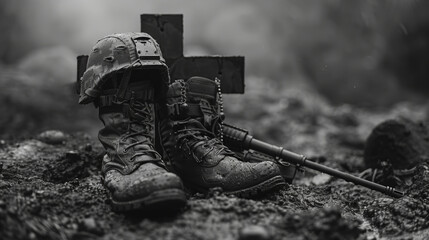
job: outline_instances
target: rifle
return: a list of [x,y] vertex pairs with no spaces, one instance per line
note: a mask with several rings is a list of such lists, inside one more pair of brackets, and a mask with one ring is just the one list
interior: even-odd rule
[[[223,123],[222,126],[225,145],[234,150],[242,151],[245,150],[253,150],[272,157],[280,166],[288,166],[292,164],[296,166],[295,170],[301,167],[306,167],[353,183],[359,185],[378,191],[390,196],[397,198],[404,196],[404,193],[391,187],[378,184],[352,175],[317,163],[310,160],[305,156],[287,150],[283,148],[259,140],[250,135],[248,131],[228,124]],[[293,180],[294,175],[292,177]]]

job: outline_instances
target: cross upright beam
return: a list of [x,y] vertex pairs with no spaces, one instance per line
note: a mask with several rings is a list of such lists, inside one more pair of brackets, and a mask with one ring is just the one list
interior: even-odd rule
[[164,57],[170,70],[170,75],[172,79],[186,79],[193,76],[201,76],[213,79],[216,77],[221,80],[221,88],[223,93],[244,93],[244,57],[240,56],[194,56],[188,57],[183,54],[183,14],[141,14],[141,31],[149,34],[159,43]]

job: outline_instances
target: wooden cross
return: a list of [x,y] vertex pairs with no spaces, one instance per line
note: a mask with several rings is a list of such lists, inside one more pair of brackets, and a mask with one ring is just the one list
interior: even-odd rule
[[217,78],[221,79],[221,87],[223,93],[244,93],[244,57],[240,56],[198,56],[186,57],[183,53],[183,14],[141,14],[141,31],[147,33],[153,37],[160,45],[161,50],[169,68],[171,79],[186,79],[193,76],[201,76],[213,79]]

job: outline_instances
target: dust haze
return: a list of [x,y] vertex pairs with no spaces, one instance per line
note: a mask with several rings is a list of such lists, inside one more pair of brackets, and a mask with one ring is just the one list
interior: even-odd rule
[[[318,1],[314,0],[226,1],[193,1],[189,0],[173,1],[160,0],[144,1],[132,0],[124,1],[100,0],[86,1],[44,0],[34,1],[28,0],[10,1],[0,0],[0,27],[2,31],[0,50],[1,84],[0,97],[25,109],[29,107],[36,109],[52,109],[22,95],[13,94],[17,83],[22,92],[29,88],[33,89],[34,97],[47,104],[51,102],[62,102],[70,109],[75,109],[76,98],[68,87],[76,78],[76,55],[87,54],[98,39],[111,33],[133,31],[140,31],[140,13],[179,13],[184,15],[184,43],[185,55],[241,55],[246,57],[246,84],[248,93],[280,95],[292,90],[298,90],[309,96],[320,97],[335,105],[349,104],[370,109],[388,108],[402,101],[425,101],[424,96],[428,93],[429,85],[426,80],[429,74],[426,66],[429,54],[429,4],[425,1],[342,1],[336,0]],[[86,119],[87,114],[82,114],[83,126],[95,121]],[[17,116],[5,116],[1,122],[8,122]],[[50,114],[48,110],[37,115]]]

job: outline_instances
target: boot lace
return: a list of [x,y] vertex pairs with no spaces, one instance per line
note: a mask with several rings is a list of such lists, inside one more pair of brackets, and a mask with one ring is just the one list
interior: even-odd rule
[[[213,131],[209,131],[205,128],[203,126],[199,127],[186,127],[191,122],[195,122],[195,124],[202,124],[198,121],[193,119],[189,119],[188,121],[180,122],[175,122],[174,128],[179,129],[174,131],[177,137],[178,146],[183,150],[193,157],[198,162],[202,162],[205,157],[209,155],[218,155],[233,156],[234,154],[229,148],[224,145],[221,140],[216,137]],[[208,149],[203,156],[198,158],[193,153],[198,147],[202,147]]]
[[[152,135],[149,133],[154,129],[152,124],[153,120],[153,110],[151,104],[145,102],[131,101],[129,109],[130,111],[130,125],[128,133],[124,136],[124,140],[131,139],[133,142],[125,146],[124,151],[127,151],[132,148],[137,152],[133,156],[129,159],[133,162],[136,157],[146,155],[153,155],[153,159],[147,160],[140,159],[135,163],[151,162],[155,162],[162,161],[159,153],[153,149],[153,144],[154,140]],[[139,136],[144,136],[144,138],[139,138]]]

